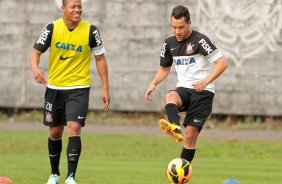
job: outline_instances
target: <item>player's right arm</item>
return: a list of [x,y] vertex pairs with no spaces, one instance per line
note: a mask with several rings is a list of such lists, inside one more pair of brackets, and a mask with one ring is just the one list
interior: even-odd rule
[[160,57],[160,67],[151,83],[150,84],[146,92],[145,93],[145,99],[152,100],[152,96],[151,95],[157,85],[163,81],[167,76],[168,75],[173,62],[172,56],[171,55],[169,49],[168,39],[167,38],[162,47]]
[[30,61],[30,63],[34,78],[37,83],[43,84],[47,84],[47,79],[44,71],[39,68],[40,58],[41,54],[43,53],[50,47],[53,30],[53,23],[50,23],[45,26],[37,40],[34,44],[33,48],[31,52]]
[[36,49],[33,48],[31,53],[30,60],[31,67],[35,81],[38,83],[43,84],[47,84],[47,79],[44,71],[39,68],[40,57],[42,53]]
[[153,80],[150,84],[145,94],[145,99],[152,100],[152,98],[151,94],[154,90],[156,86],[164,80],[167,76],[170,70],[170,67],[163,67],[161,66],[157,72]]

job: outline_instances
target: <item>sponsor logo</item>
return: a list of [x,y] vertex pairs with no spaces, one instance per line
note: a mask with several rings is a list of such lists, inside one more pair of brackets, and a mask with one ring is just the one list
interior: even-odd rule
[[190,65],[196,63],[196,62],[195,58],[186,56],[187,57],[181,56],[179,57],[173,57],[173,59],[176,65]]
[[196,62],[197,61],[193,58],[191,58],[189,62],[189,66],[191,64],[195,64]]
[[175,50],[177,48],[171,48],[171,51]]
[[164,57],[167,43],[164,43],[162,47],[160,56],[163,57]]
[[47,39],[48,35],[50,32],[50,30],[49,30],[45,28],[44,28],[40,36],[36,42],[36,44],[40,44],[44,45]]
[[187,45],[186,54],[190,55],[191,53],[192,55],[193,51],[194,43],[193,45],[190,41]]
[[46,112],[45,116],[45,120],[50,123],[51,122],[53,122],[52,115],[50,112]]
[[97,45],[98,46],[102,44],[102,41],[99,33],[97,29],[94,31],[93,32]]
[[209,54],[213,51],[210,46],[206,41],[205,39],[201,39],[199,42],[204,50]]
[[52,111],[52,103],[51,103],[47,101],[46,104],[45,109],[49,111]]
[[60,59],[61,60],[66,60],[73,57],[75,56],[63,57],[61,54]]
[[56,45],[55,43],[56,48],[66,50],[71,50],[77,52],[82,52],[82,48],[83,49],[82,45],[77,45],[70,43],[57,42]]

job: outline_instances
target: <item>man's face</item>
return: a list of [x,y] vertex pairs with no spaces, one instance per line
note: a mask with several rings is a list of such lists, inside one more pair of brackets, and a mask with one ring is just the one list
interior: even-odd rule
[[173,16],[171,19],[172,31],[175,36],[177,40],[178,41],[182,41],[186,39],[190,34],[191,32],[191,27],[190,29],[191,23],[191,21],[188,22],[188,24],[185,20],[185,17],[181,17],[180,19],[175,19]]
[[62,10],[64,14],[64,18],[70,21],[75,22],[79,22],[81,18],[82,12],[82,7],[81,0],[66,0],[65,3],[66,4],[62,6]]

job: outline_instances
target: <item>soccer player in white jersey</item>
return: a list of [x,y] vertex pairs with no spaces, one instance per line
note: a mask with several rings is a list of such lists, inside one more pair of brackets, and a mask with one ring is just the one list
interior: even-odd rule
[[[172,10],[171,23],[173,35],[166,38],[161,50],[160,59],[160,67],[145,94],[145,99],[152,100],[152,93],[158,84],[162,82],[168,75],[171,67],[174,63],[176,69],[178,80],[176,88],[168,92],[165,97],[166,103],[165,110],[168,117],[168,121],[164,119],[159,120],[159,124],[161,130],[168,134],[178,142],[182,142],[184,139],[184,145],[182,150],[181,157],[192,163],[195,154],[197,138],[204,124],[212,110],[213,99],[215,92],[215,79],[217,78],[224,72],[228,65],[221,52],[207,36],[191,29],[191,25],[190,14],[187,8],[183,6],[177,6]],[[179,112],[186,112],[186,116],[183,123],[185,129],[185,133],[183,137],[180,125],[180,119]]]

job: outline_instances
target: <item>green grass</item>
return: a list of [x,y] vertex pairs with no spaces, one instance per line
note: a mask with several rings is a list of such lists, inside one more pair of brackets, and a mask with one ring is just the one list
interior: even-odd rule
[[[83,133],[82,138],[83,144],[83,148],[76,179],[79,184],[107,184],[111,183],[118,184],[164,184],[169,183],[166,178],[164,171],[169,161],[178,156],[183,146],[171,140],[168,136],[138,135],[98,134],[90,133]],[[226,178],[235,178],[243,184],[280,184],[282,180],[282,142],[243,141],[231,140],[208,140],[200,138],[198,144],[196,155],[193,164],[193,177],[189,184],[221,184]],[[45,183],[49,175],[49,163],[47,149],[47,143],[48,131],[22,131],[0,130],[0,176],[6,176],[12,179],[15,184],[34,184]],[[64,134],[63,143],[63,153],[60,164],[62,179],[66,176],[66,159],[65,152],[67,139]]]

